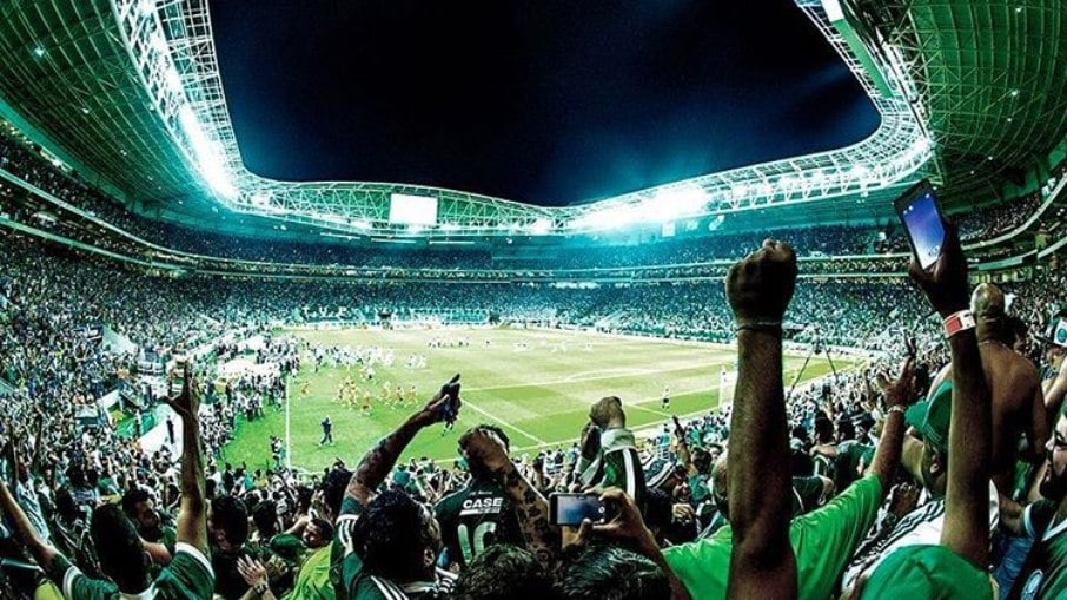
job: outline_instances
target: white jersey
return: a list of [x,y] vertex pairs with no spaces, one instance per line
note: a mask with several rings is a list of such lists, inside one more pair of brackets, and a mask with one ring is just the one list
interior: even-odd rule
[[[885,536],[870,536],[860,543],[845,571],[842,581],[842,592],[846,592],[862,573],[873,573],[874,569],[887,557],[900,548],[919,545],[939,545],[944,524],[946,506],[945,497],[930,500],[907,515]],[[999,523],[999,494],[994,484],[989,482],[989,524],[991,532],[995,531]]]

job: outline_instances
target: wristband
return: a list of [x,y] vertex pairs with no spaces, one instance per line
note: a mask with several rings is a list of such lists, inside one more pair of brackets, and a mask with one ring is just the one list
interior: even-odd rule
[[887,408],[887,413],[898,413],[903,415],[906,412],[904,407],[900,405],[895,405]]
[[735,332],[748,331],[753,331],[782,332],[782,321],[753,321],[740,324],[735,327]]
[[967,310],[961,310],[950,315],[944,319],[944,325],[946,338],[950,338],[963,331],[975,329],[976,323],[973,311]]

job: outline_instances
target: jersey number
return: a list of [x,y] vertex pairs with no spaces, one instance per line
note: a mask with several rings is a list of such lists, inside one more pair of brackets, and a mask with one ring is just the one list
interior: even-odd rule
[[472,534],[466,524],[459,524],[457,528],[458,539],[464,559],[464,563],[469,565],[475,556],[481,553],[484,549],[486,536],[496,532],[497,523],[492,521],[484,521],[477,526]]

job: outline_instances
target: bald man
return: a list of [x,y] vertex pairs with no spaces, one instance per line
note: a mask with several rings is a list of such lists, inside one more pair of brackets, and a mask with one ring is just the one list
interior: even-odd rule
[[[993,480],[1001,494],[1010,497],[1014,485],[1015,465],[1017,458],[1036,464],[1042,459],[1049,432],[1039,373],[1032,363],[1013,349],[1015,334],[1010,320],[1005,311],[1005,297],[1002,291],[993,284],[983,283],[976,288],[972,296],[971,307],[975,314],[982,367],[993,399],[993,451],[992,464]],[[929,389],[936,390],[944,381],[952,379],[951,365],[947,365],[936,377]],[[1026,434],[1027,449],[1020,456],[1019,443],[1021,434]],[[910,453],[906,447],[905,456]]]
[[[1005,310],[1005,295],[994,285],[986,283],[978,286],[972,295],[971,308],[974,312],[982,366],[987,385],[992,395],[992,478],[999,495],[1000,518],[1002,537],[993,574],[1002,590],[1011,588],[1030,549],[1030,541],[1011,524],[1020,522],[1026,498],[1016,499],[1016,461],[1029,463],[1035,467],[1042,461],[1049,432],[1048,419],[1038,371],[1030,361],[1014,349],[1016,335],[1015,328]],[[904,463],[915,474],[921,459],[922,443],[905,442]],[[930,389],[935,390],[946,380],[952,380],[951,364],[939,373]],[[1026,448],[1020,451],[1020,440],[1024,433],[1027,441]]]

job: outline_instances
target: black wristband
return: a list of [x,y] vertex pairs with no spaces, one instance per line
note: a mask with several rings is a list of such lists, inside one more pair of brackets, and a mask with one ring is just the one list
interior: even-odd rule
[[779,321],[754,321],[739,324],[735,328],[735,332],[748,331],[760,331],[782,333],[782,323]]

